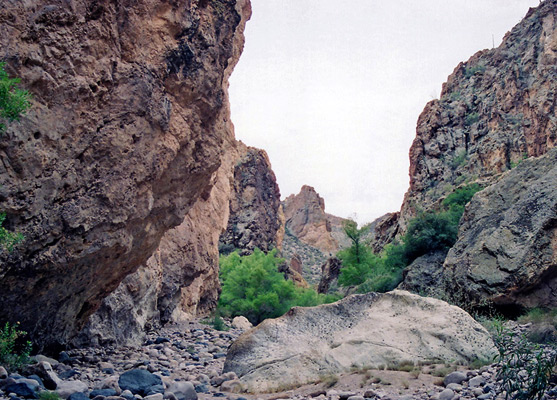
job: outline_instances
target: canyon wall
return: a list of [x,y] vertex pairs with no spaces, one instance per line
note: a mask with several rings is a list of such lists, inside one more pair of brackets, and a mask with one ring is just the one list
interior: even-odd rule
[[107,0],[39,1],[32,2],[3,2],[0,8],[0,43],[9,73],[22,78],[22,84],[33,94],[32,107],[20,123],[11,125],[0,141],[0,209],[7,213],[6,227],[24,233],[25,239],[12,253],[0,253],[0,320],[19,321],[41,347],[64,345],[77,333],[106,296],[153,255],[166,232],[182,223],[194,204],[211,190],[213,176],[221,164],[225,147],[234,141],[227,95],[228,78],[243,48],[243,27],[251,12],[249,0],[178,0],[170,3],[151,0],[111,2]]
[[395,224],[380,221],[376,226],[374,243],[377,250],[392,237],[392,233],[404,234],[409,222],[420,210],[431,211],[439,209],[441,201],[456,189],[471,183],[477,183],[486,189],[477,193],[467,207],[461,220],[457,242],[444,261],[436,254],[419,259],[406,272],[406,279],[402,286],[423,293],[443,292],[442,296],[470,304],[492,301],[501,306],[557,306],[557,302],[552,293],[556,265],[555,230],[555,193],[550,161],[543,156],[557,144],[557,120],[555,113],[557,86],[557,0],[546,0],[535,9],[530,9],[524,19],[506,35],[498,48],[478,52],[466,62],[459,64],[443,87],[440,99],[429,102],[418,119],[416,137],[410,150],[410,186]]
[[[274,174],[265,151],[246,146],[240,142],[235,142],[226,147],[222,163],[214,176],[211,190],[201,195],[179,226],[166,232],[153,256],[134,273],[126,277],[114,292],[104,299],[100,308],[91,318],[73,344],[78,345],[141,344],[147,330],[172,322],[180,322],[207,315],[216,308],[220,291],[219,274],[219,250],[228,245],[248,253],[256,247],[267,250],[278,245],[284,228],[281,218],[280,195]],[[229,232],[234,232],[241,240],[227,242]],[[242,229],[234,230],[240,224]]]

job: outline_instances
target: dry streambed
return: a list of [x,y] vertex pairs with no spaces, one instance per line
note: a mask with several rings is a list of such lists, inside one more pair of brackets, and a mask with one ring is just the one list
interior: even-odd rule
[[319,400],[406,399],[495,399],[500,391],[496,381],[494,366],[486,366],[476,370],[447,364],[431,364],[414,366],[408,363],[395,367],[378,369],[354,368],[348,373],[322,375],[317,383],[307,384],[296,388],[280,387],[272,393],[249,394],[244,392],[245,386],[239,381],[234,373],[222,373],[227,349],[242,331],[237,328],[222,332],[197,322],[165,329],[153,335],[139,348],[119,347],[87,348],[74,350],[61,354],[60,361],[39,357],[42,361],[29,368],[23,376],[1,374],[1,398],[34,398],[41,384],[71,400],[143,400],[186,400],[222,398],[233,400],[244,399],[252,400],[259,399],[267,400],[293,398],[299,399],[314,398]]

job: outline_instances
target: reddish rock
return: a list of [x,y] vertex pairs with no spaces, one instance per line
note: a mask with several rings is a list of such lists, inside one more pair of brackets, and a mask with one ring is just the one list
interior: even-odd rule
[[325,206],[324,199],[318,195],[314,188],[304,184],[299,194],[290,196],[286,198],[283,204],[286,223],[286,228],[303,242],[318,249],[324,253],[334,254],[339,250],[339,243],[333,236],[333,225],[341,225],[342,219],[325,213]]

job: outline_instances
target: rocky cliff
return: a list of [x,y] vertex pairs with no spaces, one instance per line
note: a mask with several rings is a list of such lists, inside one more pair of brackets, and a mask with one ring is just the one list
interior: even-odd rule
[[227,81],[243,47],[243,25],[251,13],[248,0],[189,1],[179,0],[170,3],[148,0],[113,2],[107,0],[43,1],[32,2],[3,2],[0,8],[0,45],[10,73],[20,77],[33,96],[32,109],[20,124],[12,126],[0,140],[0,208],[8,214],[7,227],[24,233],[25,241],[12,253],[0,255],[0,320],[19,321],[41,346],[63,344],[77,332],[102,301],[127,275],[146,263],[158,247],[163,234],[182,223],[195,203],[211,190],[212,178],[220,165],[224,146],[233,140],[227,96]]
[[408,221],[416,212],[416,208],[431,209],[437,202],[463,183],[474,181],[493,182],[499,174],[508,170],[525,158],[540,156],[557,144],[557,120],[555,116],[555,98],[557,90],[557,1],[547,0],[535,9],[530,9],[524,19],[506,35],[501,45],[495,49],[480,51],[467,61],[459,64],[443,86],[440,99],[429,102],[418,119],[415,139],[410,150],[410,187],[405,197],[400,216],[400,225],[403,231]]
[[283,206],[286,225],[282,255],[288,260],[296,258],[302,261],[304,278],[311,283],[317,283],[321,276],[321,267],[330,256],[334,256],[340,249],[347,246],[349,241],[343,230],[343,223],[344,219],[325,212],[325,201],[312,186],[304,185],[297,195],[292,194],[283,201]]
[[504,310],[507,305],[515,306],[557,308],[557,149],[552,149],[544,156],[527,160],[503,175],[499,181],[474,196],[461,221],[458,241],[448,253],[443,270],[443,279],[446,292],[473,302],[488,299]]
[[201,196],[190,210],[181,224],[164,235],[158,248],[151,258],[134,273],[125,278],[116,290],[104,300],[100,308],[92,317],[74,343],[78,345],[90,343],[102,345],[112,343],[136,345],[141,343],[148,329],[171,322],[180,322],[207,314],[215,308],[220,291],[219,272],[219,248],[223,248],[223,237],[232,231],[231,227],[245,224],[235,231],[241,240],[229,242],[247,253],[255,247],[267,250],[275,246],[280,238],[281,219],[280,194],[266,152],[247,146],[240,142],[235,142],[226,147],[222,163],[214,177],[211,190]]
[[280,200],[280,191],[268,157],[265,151],[251,147],[247,148],[244,145],[234,167],[234,178],[229,210],[230,216],[226,230],[220,238],[220,249],[226,253],[238,248],[242,255],[251,254],[256,247],[265,252],[269,251],[273,248],[281,248],[284,234],[284,216]]
[[[440,99],[428,103],[418,120],[416,137],[410,150],[410,184],[395,229],[399,234],[404,232],[410,219],[420,210],[435,210],[444,198],[458,187],[471,182],[481,183],[485,190],[476,194],[462,217],[457,243],[445,261],[437,255],[420,259],[406,274],[405,287],[428,292],[432,282],[445,283],[445,294],[470,301],[493,300],[500,304],[519,304],[529,306],[556,304],[551,293],[553,270],[555,266],[554,225],[554,184],[546,161],[534,159],[547,153],[557,142],[557,120],[554,115],[557,86],[557,0],[546,0],[537,9],[530,9],[524,19],[508,33],[499,48],[477,52],[468,62],[460,63],[443,87]],[[377,243],[382,244],[393,231],[390,227],[384,236],[376,229]]]

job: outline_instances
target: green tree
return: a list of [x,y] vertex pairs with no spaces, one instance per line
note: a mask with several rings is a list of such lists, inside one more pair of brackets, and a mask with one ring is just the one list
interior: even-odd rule
[[364,244],[362,239],[367,231],[367,227],[359,229],[356,222],[351,220],[344,221],[343,229],[345,233],[351,241],[351,246],[338,252],[336,257],[340,259],[343,266],[337,282],[342,286],[355,286],[361,284],[370,277],[379,260],[377,256],[373,254],[372,250]]
[[285,261],[280,258],[276,257],[276,249],[267,254],[256,248],[251,255],[241,256],[236,252],[220,257],[220,275],[222,290],[219,302],[219,308],[222,314],[230,317],[242,315],[256,325],[265,319],[281,316],[293,306],[313,306],[338,299],[317,294],[314,289],[304,289],[295,286],[292,281],[285,280],[284,275],[278,272],[278,266]]
[[[27,111],[30,106],[30,96],[28,92],[17,87],[17,84],[21,81],[17,78],[10,78],[5,70],[5,63],[0,61],[0,135],[5,132],[8,122],[16,121]],[[6,217],[6,213],[0,213],[0,251],[5,250],[11,251],[14,245],[23,240],[23,234],[11,232],[6,229],[2,225]]]

